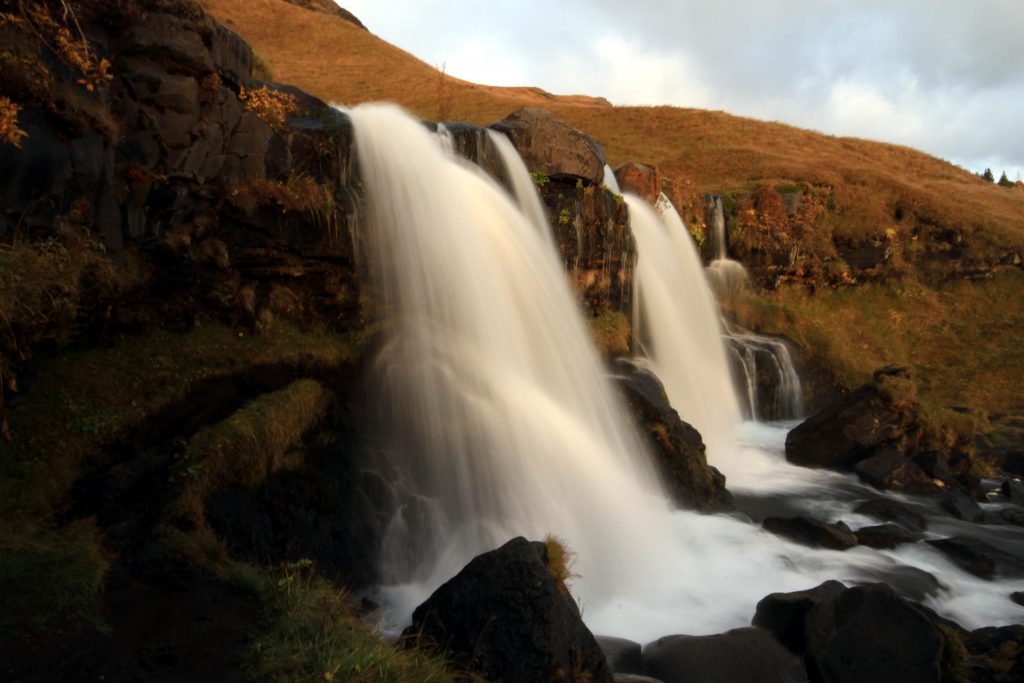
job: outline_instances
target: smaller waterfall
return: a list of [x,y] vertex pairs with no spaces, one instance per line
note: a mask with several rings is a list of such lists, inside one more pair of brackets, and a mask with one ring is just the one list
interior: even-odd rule
[[450,157],[455,155],[455,146],[452,133],[444,123],[437,122],[435,134],[445,154]]
[[504,167],[510,190],[521,211],[548,241],[552,241],[550,225],[537,191],[527,168],[511,142],[504,133],[488,129],[486,133],[493,145],[497,150],[501,161]]
[[621,189],[610,165],[605,164],[604,171],[603,186],[617,194],[621,195],[622,193]]
[[[801,386],[789,349],[784,342],[774,338],[758,334],[731,323],[723,318],[722,323],[736,386],[744,418],[757,421],[771,421],[793,419],[802,416],[803,406]],[[748,275],[742,264],[728,257],[728,252],[723,203],[720,196],[707,197],[709,219],[712,228],[710,238],[715,257],[706,269],[708,280],[718,300],[723,303],[734,299],[747,287]]]

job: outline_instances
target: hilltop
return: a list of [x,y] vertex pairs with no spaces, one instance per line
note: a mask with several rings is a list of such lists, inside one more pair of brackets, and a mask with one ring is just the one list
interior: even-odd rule
[[348,20],[277,0],[203,0],[211,14],[247,39],[274,80],[292,83],[328,101],[349,105],[376,100],[395,101],[421,117],[487,125],[526,105],[546,108],[599,141],[613,167],[631,160],[658,166],[663,184],[700,242],[707,236],[703,194],[724,196],[731,251],[754,271],[759,291],[733,304],[733,313],[746,324],[791,338],[847,388],[861,384],[875,368],[890,364],[910,365],[928,401],[970,411],[985,429],[989,414],[1024,410],[1024,392],[1018,380],[1024,361],[1017,338],[1024,327],[1024,276],[1019,267],[1024,250],[1024,191],[999,187],[947,162],[903,146],[822,134],[775,122],[765,122],[714,111],[664,106],[620,108],[595,97],[554,95],[531,87],[497,87],[467,82],[445,74]]

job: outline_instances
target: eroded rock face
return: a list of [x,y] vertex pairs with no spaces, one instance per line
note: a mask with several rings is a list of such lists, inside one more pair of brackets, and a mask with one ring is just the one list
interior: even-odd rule
[[616,365],[617,379],[623,395],[636,420],[641,434],[645,436],[649,452],[655,459],[655,465],[674,503],[682,508],[711,512],[734,509],[732,496],[725,487],[725,476],[707,463],[705,448],[700,434],[690,425],[682,420],[670,404],[658,379],[648,372],[627,362],[621,362]]
[[537,108],[521,108],[501,121],[494,123],[491,127],[506,134],[520,154],[529,170],[551,177],[566,176],[582,179],[599,187],[603,180],[605,163],[603,151],[594,140],[582,132],[568,125],[551,112]]
[[507,683],[533,683],[537,681],[590,681],[611,683],[612,675],[604,655],[594,637],[582,622],[578,607],[566,589],[553,578],[547,567],[546,545],[519,537],[494,550],[476,557],[457,575],[442,586],[414,611],[412,625],[402,634],[406,638],[434,644],[447,651],[457,669],[476,672],[492,680],[501,680]]
[[662,175],[656,167],[652,167],[639,163],[630,162],[615,169],[615,177],[622,190],[641,197],[651,204],[655,203],[662,192]]

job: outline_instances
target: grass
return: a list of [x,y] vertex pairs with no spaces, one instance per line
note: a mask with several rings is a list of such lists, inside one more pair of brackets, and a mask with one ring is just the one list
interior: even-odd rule
[[629,354],[632,335],[632,327],[628,316],[621,311],[605,310],[593,318],[588,318],[591,336],[600,352],[607,357],[611,357]]
[[558,586],[559,590],[569,595],[568,582],[580,576],[571,570],[576,560],[576,554],[569,548],[564,540],[556,536],[550,534],[545,538],[546,554],[546,568]]
[[267,613],[267,620],[253,637],[247,660],[247,669],[254,680],[267,682],[340,681],[355,683],[438,683],[457,680],[442,657],[430,652],[387,643],[358,619],[344,592],[316,575],[307,562],[301,561],[285,567],[274,576],[243,567],[231,570],[234,576],[257,590]]

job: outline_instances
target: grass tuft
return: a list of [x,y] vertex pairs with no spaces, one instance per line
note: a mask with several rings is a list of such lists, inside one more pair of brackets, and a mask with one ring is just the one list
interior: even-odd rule
[[547,567],[548,572],[556,582],[562,592],[568,594],[568,583],[579,576],[572,569],[576,559],[576,553],[569,548],[564,540],[556,536],[550,534],[545,538]]

